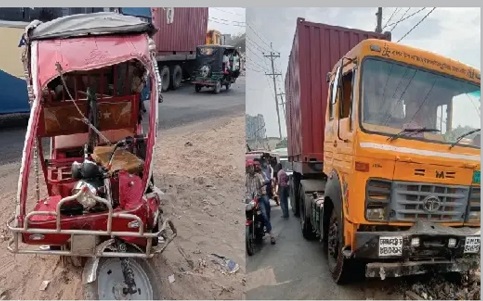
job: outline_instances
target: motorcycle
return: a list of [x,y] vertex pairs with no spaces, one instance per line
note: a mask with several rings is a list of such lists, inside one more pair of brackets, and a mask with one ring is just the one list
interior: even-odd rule
[[245,207],[246,215],[246,250],[248,255],[251,256],[255,253],[255,245],[261,243],[265,234],[264,226],[260,207],[258,198],[254,198],[246,203],[246,209]]
[[[155,44],[151,37],[155,30],[151,24],[137,18],[113,13],[95,13],[67,16],[44,23],[33,21],[25,31],[26,47],[22,57],[31,107],[30,119],[27,128],[20,170],[15,214],[6,223],[12,236],[8,243],[8,250],[15,254],[34,254],[59,256],[67,263],[84,268],[82,278],[84,297],[89,300],[138,299],[161,300],[158,275],[149,259],[164,251],[177,234],[174,224],[163,214],[161,200],[163,193],[153,182],[153,155],[157,137],[159,92],[161,83],[157,66]],[[149,117],[144,121],[141,92],[147,80],[151,83]],[[32,165],[34,170],[35,194],[29,196],[29,182]],[[46,154],[43,149],[45,139],[50,140],[50,151]],[[34,197],[35,204],[28,203]]]

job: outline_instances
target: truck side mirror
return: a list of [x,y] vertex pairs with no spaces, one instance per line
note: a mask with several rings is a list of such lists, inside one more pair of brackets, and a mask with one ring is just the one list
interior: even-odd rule
[[340,80],[342,68],[342,65],[341,65],[337,68],[333,84],[331,94],[332,95],[331,102],[333,104],[335,104],[337,96],[337,94],[340,84]]

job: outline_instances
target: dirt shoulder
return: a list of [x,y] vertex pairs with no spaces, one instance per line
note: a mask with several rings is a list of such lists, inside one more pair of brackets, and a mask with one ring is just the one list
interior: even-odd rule
[[[159,141],[155,157],[155,181],[157,186],[167,193],[164,202],[165,211],[173,221],[178,231],[178,236],[162,255],[156,257],[152,261],[159,273],[164,299],[242,299],[245,268],[245,256],[243,234],[243,207],[240,197],[243,193],[244,181],[243,157],[244,149],[244,117],[224,117],[201,122],[160,132],[158,137]],[[39,299],[43,300],[66,299],[82,299],[81,279],[81,270],[68,265],[63,265],[57,257],[21,255],[12,255],[6,250],[8,236],[4,224],[0,228],[0,299]],[[5,222],[13,214],[19,167],[19,163],[0,166],[1,201],[3,209],[0,213],[0,219]],[[223,266],[222,261],[210,254],[216,254],[232,260],[239,265],[239,270],[231,274]],[[45,291],[39,291],[42,281],[51,281]]]

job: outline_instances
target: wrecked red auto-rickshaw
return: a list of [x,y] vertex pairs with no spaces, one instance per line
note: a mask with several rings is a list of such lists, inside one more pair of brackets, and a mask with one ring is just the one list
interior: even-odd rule
[[[15,215],[6,224],[12,235],[7,248],[14,253],[52,255],[62,256],[64,262],[84,267],[82,278],[84,286],[84,297],[88,299],[160,299],[159,279],[149,259],[163,251],[177,234],[171,221],[164,217],[161,205],[161,191],[153,183],[153,155],[157,137],[158,115],[158,101],[160,97],[160,81],[155,55],[155,46],[151,37],[155,30],[152,25],[134,17],[111,13],[96,13],[63,17],[44,23],[35,20],[27,27],[25,37],[26,44],[23,60],[31,107],[31,112],[25,139],[18,184]],[[141,92],[150,85],[148,111],[144,108]]]

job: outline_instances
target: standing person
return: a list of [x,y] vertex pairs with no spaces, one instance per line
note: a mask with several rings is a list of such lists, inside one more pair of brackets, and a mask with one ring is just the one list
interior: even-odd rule
[[267,195],[269,199],[273,199],[273,174],[274,172],[272,166],[271,166],[269,161],[269,157],[262,157],[262,170],[265,181],[268,181],[267,188]]
[[269,235],[272,244],[275,244],[275,237],[274,237],[270,220],[270,204],[269,199],[267,195],[267,186],[268,182],[264,178],[261,171],[259,162],[253,160],[249,160],[246,165],[247,167],[246,185],[247,189],[247,198],[258,197],[261,211],[266,231]]
[[287,174],[283,168],[282,164],[278,162],[277,166],[278,174],[277,172],[278,188],[278,193],[281,207],[283,215],[283,218],[287,218],[289,217],[288,206],[288,197],[289,193],[288,184],[289,179]]

